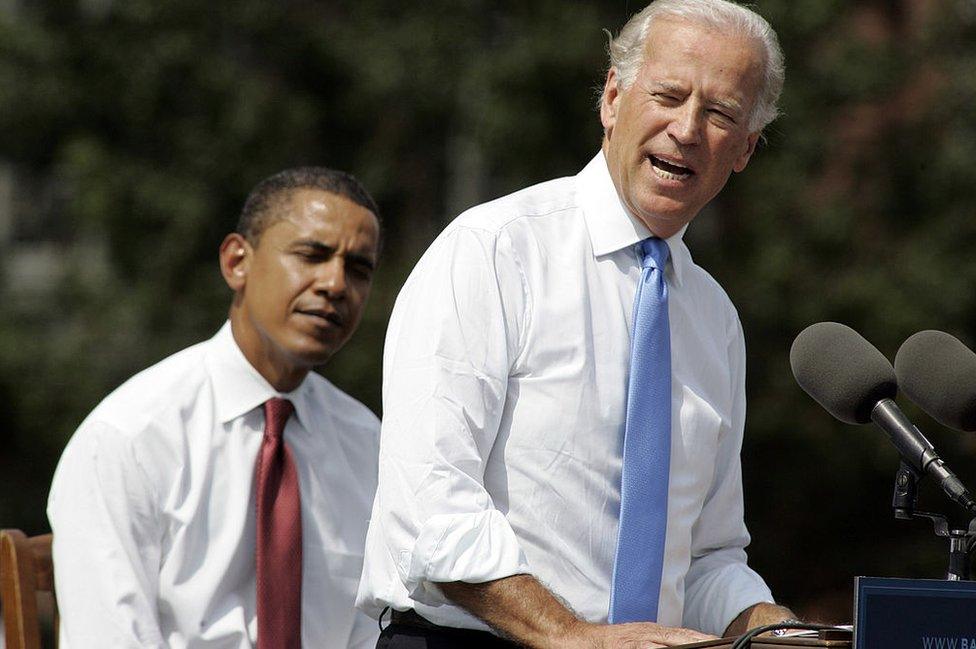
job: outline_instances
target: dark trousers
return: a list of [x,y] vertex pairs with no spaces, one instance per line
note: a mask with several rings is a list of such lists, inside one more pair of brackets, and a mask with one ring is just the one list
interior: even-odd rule
[[409,611],[406,615],[400,614],[382,631],[376,649],[513,649],[518,645],[487,632],[438,626]]

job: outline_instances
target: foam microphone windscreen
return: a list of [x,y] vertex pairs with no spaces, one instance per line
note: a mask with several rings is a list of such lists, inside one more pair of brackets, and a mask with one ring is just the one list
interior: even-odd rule
[[800,387],[837,419],[851,424],[862,424],[871,422],[871,411],[880,400],[897,396],[898,385],[892,365],[882,353],[850,327],[836,322],[821,322],[809,326],[796,337],[790,351],[790,361],[794,376]]
[[927,413],[944,426],[963,431],[976,431],[976,354],[954,336],[940,331],[929,330],[919,332],[910,337],[903,343],[896,356],[895,365],[896,375],[904,393]]

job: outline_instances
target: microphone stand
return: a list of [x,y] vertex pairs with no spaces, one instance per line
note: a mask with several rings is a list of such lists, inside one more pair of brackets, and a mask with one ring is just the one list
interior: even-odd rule
[[949,539],[949,550],[948,569],[945,579],[949,581],[969,580],[969,569],[970,553],[976,545],[976,517],[970,520],[968,529],[950,529],[947,517],[942,514],[916,510],[918,494],[918,483],[922,476],[909,464],[902,460],[896,473],[892,506],[895,518],[900,520],[925,519],[932,521],[936,536]]

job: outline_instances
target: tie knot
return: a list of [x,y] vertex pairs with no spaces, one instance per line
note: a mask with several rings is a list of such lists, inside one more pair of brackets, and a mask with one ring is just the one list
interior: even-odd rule
[[651,237],[641,241],[642,263],[642,268],[654,268],[663,271],[666,265],[670,252],[667,243],[663,240],[657,237]]
[[286,423],[288,419],[294,411],[294,406],[290,400],[275,397],[270,399],[263,404],[265,416],[265,433],[274,437],[281,437]]

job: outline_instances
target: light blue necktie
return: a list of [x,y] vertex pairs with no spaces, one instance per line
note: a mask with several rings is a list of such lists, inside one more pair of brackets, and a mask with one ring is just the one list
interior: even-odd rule
[[621,503],[618,540],[613,573],[609,617],[610,622],[656,621],[665,545],[671,439],[671,360],[667,286],[663,274],[670,250],[663,240],[653,237],[641,242],[642,273],[635,297],[631,359],[625,430],[621,485]]

